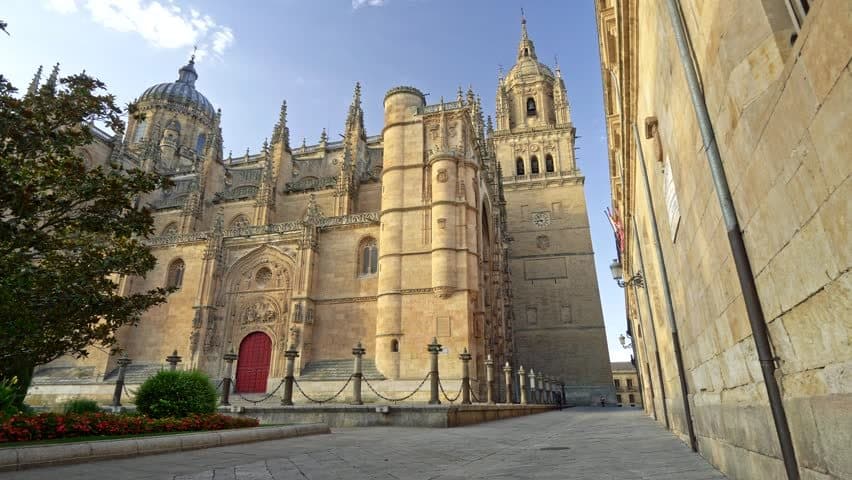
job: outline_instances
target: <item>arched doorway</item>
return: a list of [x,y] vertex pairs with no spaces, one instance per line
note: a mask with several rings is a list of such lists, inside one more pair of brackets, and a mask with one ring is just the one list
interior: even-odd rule
[[244,393],[262,393],[266,391],[271,357],[271,340],[264,332],[253,332],[246,336],[240,344],[237,369],[236,391]]

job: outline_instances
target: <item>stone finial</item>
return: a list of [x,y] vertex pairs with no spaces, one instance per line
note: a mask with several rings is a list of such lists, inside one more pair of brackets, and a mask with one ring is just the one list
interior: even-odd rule
[[52,91],[56,88],[57,84],[60,64],[56,63],[53,68],[50,75],[47,80],[45,85],[46,85],[48,89]]
[[327,133],[326,128],[323,128],[320,137],[320,143],[322,144],[326,144],[328,141],[328,137]]
[[43,69],[43,65],[39,65],[39,66],[27,90],[27,95],[36,95],[39,85]]

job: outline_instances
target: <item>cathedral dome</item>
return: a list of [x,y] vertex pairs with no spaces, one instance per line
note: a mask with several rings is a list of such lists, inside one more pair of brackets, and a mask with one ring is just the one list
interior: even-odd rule
[[533,58],[527,57],[518,61],[507,74],[507,79],[513,83],[516,81],[522,81],[531,77],[538,77],[542,76],[548,79],[554,79],[554,72],[547,66],[539,62]]
[[179,73],[179,78],[173,82],[157,84],[145,90],[138,100],[141,102],[154,100],[165,101],[171,103],[182,104],[200,111],[212,119],[215,115],[215,109],[209,100],[195,88],[195,81],[199,78],[194,66],[194,54],[188,64],[180,68]]

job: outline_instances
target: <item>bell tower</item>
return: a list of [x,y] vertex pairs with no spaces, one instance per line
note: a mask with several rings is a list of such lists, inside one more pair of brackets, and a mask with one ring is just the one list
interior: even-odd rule
[[601,395],[612,395],[612,383],[584,191],[584,179],[575,162],[575,128],[572,122],[565,84],[559,66],[552,69],[539,61],[533,40],[529,37],[526,18],[522,16],[516,63],[506,75],[499,74],[496,98],[496,128],[490,137],[503,179],[509,234],[512,238],[509,249],[509,261],[513,296],[515,353],[518,365],[555,376],[567,385],[565,395],[570,404],[588,404]]

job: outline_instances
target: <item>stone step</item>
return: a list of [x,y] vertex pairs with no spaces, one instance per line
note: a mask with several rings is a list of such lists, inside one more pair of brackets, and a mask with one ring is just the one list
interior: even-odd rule
[[[353,358],[345,359],[319,360],[308,363],[303,369],[301,375],[298,379],[302,381],[333,380],[345,380],[353,373]],[[372,380],[383,380],[386,378],[377,370],[374,359],[363,359],[362,370],[365,378]]]
[[[163,370],[167,370],[170,366],[167,364],[131,364],[126,367],[125,378],[125,384],[139,384]],[[113,383],[117,380],[119,367],[116,367],[104,376],[103,382],[107,383]]]

